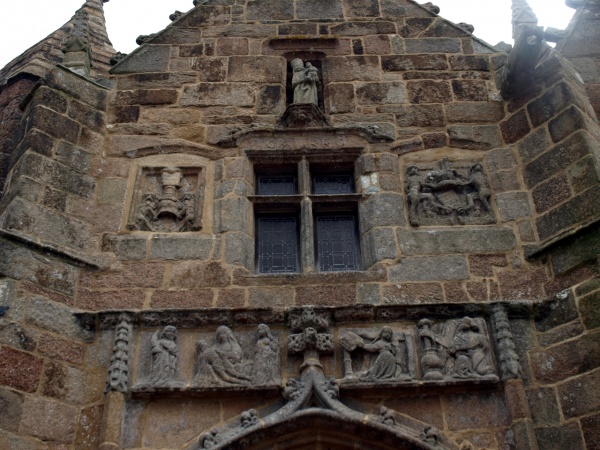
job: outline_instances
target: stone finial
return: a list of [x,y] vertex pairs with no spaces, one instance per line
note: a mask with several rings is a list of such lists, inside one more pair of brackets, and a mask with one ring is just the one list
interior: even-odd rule
[[439,14],[440,12],[440,8],[436,5],[431,2],[428,2],[420,5],[423,7],[434,14]]
[[523,31],[528,28],[537,26],[538,19],[533,10],[529,5],[526,0],[512,0],[512,36],[515,41]]
[[475,29],[475,27],[471,24],[465,22],[461,22],[456,25],[469,33],[473,33]]
[[176,10],[175,12],[168,16],[171,21],[175,21],[182,17],[185,13],[184,13],[180,11]]

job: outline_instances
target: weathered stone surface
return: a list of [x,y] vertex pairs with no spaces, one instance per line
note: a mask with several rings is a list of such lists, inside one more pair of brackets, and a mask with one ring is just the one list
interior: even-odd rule
[[574,423],[560,427],[549,427],[537,428],[535,431],[537,441],[539,447],[549,450],[559,450],[567,448],[575,450],[583,450],[584,448],[581,433],[577,424]]
[[173,265],[168,282],[169,287],[174,288],[182,288],[186,289],[190,288],[211,287],[224,287],[231,284],[231,270],[225,267],[218,262],[197,262],[186,262]]
[[365,36],[364,39],[364,49],[366,54],[370,54],[383,55],[391,53],[390,39],[388,35],[383,34],[379,35]]
[[502,145],[500,130],[497,126],[489,125],[470,126],[458,125],[448,126],[449,144],[453,147],[476,150],[478,149],[485,150],[494,148]]
[[300,306],[304,305],[327,306],[337,306],[348,305],[356,303],[356,289],[354,284],[347,284],[331,286],[305,286],[296,288],[295,305]]
[[600,163],[594,155],[589,155],[569,167],[567,171],[570,183],[575,193],[579,193],[592,186],[600,182]]
[[450,55],[449,60],[451,69],[457,71],[473,70],[482,71],[490,71],[490,62],[488,56],[478,55]]
[[584,328],[580,321],[576,321],[565,325],[554,328],[544,333],[538,334],[538,342],[541,347],[547,347],[567,340],[580,335],[584,332]]
[[590,329],[594,329],[600,327],[600,291],[597,291],[584,297],[579,300],[579,308],[586,328]]
[[145,291],[141,289],[99,291],[86,289],[81,289],[79,295],[77,304],[78,308],[86,310],[95,311],[129,309],[141,309],[145,301]]
[[401,283],[403,284],[384,285],[382,288],[382,304],[401,304],[424,303],[436,303],[444,300],[444,296],[442,288],[439,283]]
[[153,259],[208,259],[213,247],[213,241],[212,237],[205,235],[154,235],[150,241],[149,257]]
[[532,192],[532,196],[536,211],[541,213],[571,196],[571,191],[568,179],[565,173],[560,173],[555,177],[538,185]]
[[357,286],[357,303],[368,304],[381,304],[381,297],[380,288],[378,284],[359,283]]
[[452,80],[451,82],[454,99],[458,101],[488,101],[488,92],[486,84],[484,81],[472,80]]
[[274,288],[266,287],[249,288],[249,305],[256,307],[280,308],[293,306],[295,302],[295,292],[293,288],[289,287],[276,287]]
[[280,114],[283,112],[285,105],[285,95],[282,86],[276,85],[269,85],[260,87],[257,98],[257,114]]
[[515,143],[530,133],[530,128],[525,111],[522,109],[517,112],[501,123],[500,126],[505,143],[510,144]]
[[593,217],[597,217],[600,213],[600,202],[595,201],[600,197],[600,185],[589,189],[558,206],[536,220],[536,225],[540,239],[544,240],[561,231],[569,228],[579,222],[584,221]]
[[131,235],[117,235],[105,234],[102,245],[102,250],[115,253],[117,259],[124,260],[138,260],[146,258],[148,236]]
[[528,163],[547,150],[550,146],[550,137],[545,127],[540,127],[525,138],[518,144],[519,152],[524,163]]
[[[468,394],[458,393],[445,396],[446,414],[446,419],[451,430],[456,430],[486,428],[499,427],[508,425],[511,420],[510,413],[503,397],[500,393],[492,391]],[[469,410],[469,414],[464,413]]]
[[494,275],[493,267],[504,267],[508,266],[508,260],[504,254],[484,254],[482,255],[469,255],[468,259],[470,271],[474,276],[491,277]]
[[147,44],[140,47],[136,52],[131,54],[112,69],[111,73],[116,74],[135,73],[158,72],[167,72],[169,64],[170,45],[153,45]]
[[284,58],[271,56],[230,56],[227,76],[227,80],[231,82],[247,82],[270,83],[284,83],[286,75],[285,68],[286,64]]
[[407,82],[408,97],[411,103],[445,103],[451,101],[452,97],[450,86],[446,81],[440,81],[424,80],[422,81],[411,81]]
[[97,274],[86,274],[80,282],[80,286],[85,287],[116,289],[141,287],[146,288],[155,288],[160,287],[163,283],[163,278],[165,270],[165,264],[162,262],[137,262],[126,264],[116,264],[112,266],[110,270]]
[[152,293],[151,300],[151,307],[157,309],[167,309],[171,308],[180,309],[191,309],[204,308],[213,306],[214,296],[214,292],[210,289],[192,289],[190,290],[157,290]]
[[341,0],[336,0],[328,2],[323,2],[316,0],[299,0],[296,4],[296,19],[334,19],[343,17],[342,2]]
[[460,40],[453,38],[424,38],[422,39],[406,39],[405,42],[407,53],[460,53],[462,49],[461,48]]
[[395,114],[397,125],[401,127],[439,127],[444,126],[446,121],[442,105],[432,104],[433,105],[425,104],[423,105],[393,106],[383,106],[377,109],[382,112],[391,112]]
[[293,0],[286,0],[282,1],[278,0],[257,0],[248,3],[246,15],[248,20],[280,20],[293,19],[294,15],[294,4]]
[[71,406],[48,400],[41,398],[31,396],[26,399],[23,408],[23,419],[20,426],[20,432],[29,435],[48,441],[64,443],[71,443],[74,437],[75,424],[77,417],[77,409]]
[[355,111],[355,101],[354,86],[349,83],[329,83],[325,89],[325,106],[328,113],[332,114],[347,113],[351,113]]
[[231,83],[216,84],[208,83],[199,83],[198,85],[185,87],[180,99],[180,106],[184,107],[195,106],[253,106],[255,102],[255,97],[252,87],[243,84]]
[[398,159],[396,155],[389,153],[382,153],[378,154],[367,154],[360,157],[356,162],[357,171],[361,174],[367,174],[377,172],[388,172],[397,173],[399,172]]
[[531,207],[529,201],[529,195],[525,192],[508,192],[504,193],[496,194],[496,202],[501,219],[503,222],[507,222],[522,218],[529,217],[531,214]]
[[518,276],[515,272],[503,271],[498,273],[498,279],[500,283],[502,298],[506,300],[513,299],[537,299],[544,298],[545,295],[543,287],[548,279],[544,269],[536,269],[538,270],[522,271],[518,272]]
[[484,160],[490,172],[495,172],[501,170],[511,170],[515,171],[517,167],[517,161],[513,152],[511,148],[502,148],[498,149],[494,149],[489,151],[485,154]]
[[507,228],[471,228],[467,230],[448,230],[440,229],[432,231],[423,231],[398,229],[397,234],[401,255],[433,255],[451,253],[476,253],[508,251],[516,247],[516,241],[513,231]]
[[45,81],[49,87],[64,92],[72,97],[100,110],[105,110],[108,98],[108,91],[95,84],[91,83],[86,79],[76,75],[68,69],[58,67],[46,75]]
[[244,289],[225,289],[225,290],[219,290],[216,306],[220,308],[241,308],[245,306],[245,301],[246,293]]
[[600,414],[597,414],[581,419],[581,426],[587,450],[596,450],[600,449]]
[[100,441],[102,429],[102,423],[104,407],[103,405],[96,405],[83,409],[80,414],[76,429],[76,435],[74,443],[76,448],[83,450],[93,450],[97,448],[101,442]]
[[589,120],[583,112],[578,108],[574,106],[571,106],[560,114],[560,115],[553,119],[548,124],[548,128],[553,141],[554,142],[558,142],[579,129],[591,128],[592,133],[594,127],[590,122],[588,126]]
[[378,81],[380,77],[379,70],[379,59],[375,56],[351,56],[346,57],[327,57],[324,61],[323,79],[326,84],[333,82],[360,81]]
[[567,323],[578,318],[579,316],[573,294],[560,294],[551,300],[535,304],[534,309],[536,328],[540,331],[546,331],[550,329]]
[[398,264],[389,269],[390,280],[394,282],[421,281],[456,280],[469,279],[466,257],[457,255],[448,255],[446,256],[424,257],[402,257]]
[[455,102],[444,105],[449,123],[472,123],[495,122],[501,119],[504,115],[502,104],[498,102]]
[[[19,323],[4,321],[0,321],[0,343],[9,345],[15,348],[31,352],[35,349],[38,339],[38,333],[34,330],[22,327]],[[19,306],[12,305],[13,312],[20,315]],[[12,306],[9,304],[2,302],[0,305],[5,306]]]
[[239,265],[249,269],[253,267],[254,255],[254,246],[255,244],[253,239],[244,233],[234,232],[228,232],[225,237],[225,261],[229,264]]
[[404,202],[401,195],[389,193],[373,194],[369,199],[359,204],[360,228],[363,233],[368,231],[374,227],[397,226],[404,226],[406,222],[404,210]]
[[382,56],[381,64],[384,71],[394,72],[398,71],[421,70],[446,70],[448,67],[447,57],[443,54],[423,54],[419,55],[404,55]]
[[528,400],[533,422],[537,426],[542,426],[557,424],[560,422],[560,415],[555,390],[552,388],[540,388],[536,389],[532,389],[527,391]]
[[66,307],[57,303],[51,302],[39,297],[34,297],[27,302],[26,321],[36,326],[59,334],[65,337],[83,341],[88,341],[93,338],[94,332],[90,330],[82,328],[80,322],[74,317],[72,309]]
[[57,139],[64,139],[72,143],[76,143],[79,136],[80,129],[80,125],[67,117],[42,106],[36,106],[29,114],[28,131],[33,128],[37,129]]
[[44,333],[41,337],[37,348],[38,352],[51,359],[59,360],[75,364],[82,364],[85,356],[84,347],[79,343],[64,339],[58,336]]
[[39,382],[43,365],[43,360],[28,353],[13,349],[9,347],[3,346],[0,350],[0,384],[19,390],[26,392],[35,392]]
[[390,228],[374,228],[367,232],[363,237],[361,246],[366,269],[376,263],[388,259],[397,259],[397,251],[394,239],[394,231]]
[[[597,388],[600,382],[600,371],[596,370],[594,372],[580,376],[558,386],[558,394],[563,415],[566,419],[579,416],[596,411],[600,408],[600,392]],[[596,356],[599,351],[596,350]]]
[[357,99],[359,104],[367,105],[378,104],[391,104],[404,103],[406,96],[403,84],[398,82],[392,82],[390,83],[371,83],[359,84],[356,90]]
[[22,415],[22,407],[24,399],[23,395],[10,389],[0,388],[0,409],[3,413],[0,416],[0,427],[5,430],[10,431],[17,431]]
[[566,83],[562,82],[553,87],[538,99],[528,104],[527,109],[533,126],[537,127],[557,114],[561,110],[571,103],[577,104],[580,97],[573,88]]

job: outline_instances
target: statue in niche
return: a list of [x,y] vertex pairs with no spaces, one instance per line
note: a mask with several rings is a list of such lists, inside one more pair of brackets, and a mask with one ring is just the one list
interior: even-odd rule
[[292,86],[294,90],[293,103],[296,104],[313,104],[318,106],[318,86],[319,80],[318,69],[309,62],[304,63],[303,59],[295,58],[290,63],[293,71],[292,78]]
[[247,359],[238,340],[230,328],[226,326],[221,326],[216,330],[214,344],[210,344],[206,339],[199,339],[196,344],[197,354],[197,371],[194,379],[194,383],[201,386],[215,386],[248,385],[253,384],[262,386],[278,384],[280,376],[279,342],[272,334],[268,326],[260,323],[257,330],[257,339],[254,349],[247,353],[253,356],[253,360]]
[[269,328],[266,324],[259,324],[257,331],[258,338],[255,349],[253,367],[252,371],[253,377],[253,382],[257,385],[270,385],[278,383],[279,374],[277,369],[280,365],[279,348],[278,340],[273,336]]
[[141,198],[138,202],[139,206],[133,210],[128,227],[135,230],[165,232],[176,232],[195,231],[201,229],[201,222],[198,216],[200,209],[201,192],[194,192],[199,188],[193,184],[200,184],[200,172],[197,168],[195,173],[189,171],[186,176],[181,168],[173,167],[164,167],[160,171],[144,170],[144,176],[140,181],[143,185]]
[[[358,331],[347,331],[340,339],[340,343],[344,350],[344,380],[358,379],[363,382],[387,382],[406,380],[410,379],[407,366],[407,352],[404,333],[394,333],[392,328],[385,326],[374,336],[372,330]],[[352,366],[352,358],[351,353],[358,348],[377,355],[366,370],[355,376]]]
[[152,358],[150,373],[150,383],[156,386],[167,385],[173,384],[177,374],[178,353],[177,338],[177,329],[173,326],[165,326],[162,330],[154,332],[151,339],[152,350],[151,348]]
[[488,338],[482,331],[483,321],[468,317],[458,320],[452,320],[442,324],[435,324],[427,319],[421,320],[418,325],[420,338],[422,346],[421,353],[421,364],[424,375],[424,380],[443,380],[448,378],[459,379],[471,379],[475,378],[498,379],[491,364]]
[[409,219],[412,226],[427,225],[460,224],[487,224],[495,222],[495,218],[491,203],[491,193],[481,163],[475,163],[469,166],[452,167],[448,159],[443,159],[436,168],[412,165],[408,166],[406,170],[406,190],[409,209]]
[[487,338],[481,333],[479,327],[475,321],[469,317],[465,317],[460,321],[453,339],[448,350],[450,354],[454,356],[455,360],[453,370],[453,375],[458,378],[468,378],[474,376],[483,376],[493,374],[493,369],[489,361]]

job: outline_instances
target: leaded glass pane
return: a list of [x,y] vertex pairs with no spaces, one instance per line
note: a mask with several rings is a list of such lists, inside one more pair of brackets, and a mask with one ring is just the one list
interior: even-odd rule
[[316,175],[314,178],[314,193],[318,195],[322,195],[326,194],[330,195],[341,194],[348,194],[353,193],[353,185],[351,175]]
[[258,265],[258,269],[259,273],[289,273],[298,271],[298,234],[297,219],[294,217],[262,217],[257,219],[257,227],[258,241],[257,245]]
[[359,269],[358,258],[358,248],[356,230],[355,217],[351,215],[345,215],[341,216],[319,216],[316,221],[317,225],[317,241],[318,263],[320,271],[346,271]]
[[293,195],[297,193],[297,186],[296,177],[292,175],[288,176],[259,176],[257,184],[257,195],[269,195],[273,196],[288,195]]

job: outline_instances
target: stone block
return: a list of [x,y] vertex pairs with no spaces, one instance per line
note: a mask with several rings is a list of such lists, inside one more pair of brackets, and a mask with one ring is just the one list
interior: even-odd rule
[[353,113],[355,110],[355,101],[354,86],[349,83],[330,83],[325,88],[325,107],[328,114]]
[[590,330],[600,327],[600,291],[597,291],[584,297],[579,300],[579,308],[585,327]]
[[249,51],[248,40],[245,38],[234,37],[232,38],[222,37],[217,39],[217,44],[216,48],[218,56],[244,55],[248,55]]
[[394,282],[425,281],[436,281],[463,280],[469,278],[467,261],[465,257],[461,255],[442,255],[444,256],[426,257],[404,257],[394,266],[389,269],[389,273],[390,281]]
[[581,450],[585,449],[582,439],[581,433],[577,424],[572,422],[571,424],[562,426],[537,428],[535,431],[536,438],[539,448],[543,448],[545,450],[562,450],[568,448],[574,450]]
[[137,51],[111,69],[111,74],[141,73],[156,72],[168,72],[169,68],[170,45],[159,45],[145,44],[137,49]]
[[186,289],[190,288],[213,287],[225,287],[231,285],[231,271],[216,261],[206,262],[194,262],[175,263],[171,269],[171,273],[168,281],[168,285],[170,289],[182,288]]
[[[196,57],[202,56],[205,52],[205,44],[195,44],[193,45],[180,45],[179,50],[178,56],[181,58],[185,58]],[[179,63],[183,63],[183,61],[176,61]],[[179,65],[176,66],[179,67]],[[195,81],[197,80],[192,80]]]
[[490,175],[490,184],[493,192],[499,193],[509,191],[517,191],[522,189],[520,182],[515,171],[501,171],[499,172],[492,172]]
[[565,173],[560,173],[559,175],[549,180],[538,185],[532,192],[532,196],[536,211],[540,213],[545,211],[557,204],[565,200],[571,196],[571,190],[568,179]]
[[113,252],[119,260],[138,260],[145,259],[147,251],[147,236],[137,235],[120,235],[106,234],[103,239],[102,247],[102,251]]
[[498,126],[490,125],[465,126],[459,125],[453,125],[448,127],[449,142],[451,147],[455,147],[460,148],[476,150],[488,150],[502,145],[501,134]]
[[462,49],[460,39],[454,38],[422,38],[418,39],[405,39],[406,49],[407,53],[461,53]]
[[252,221],[252,205],[246,198],[236,197],[220,199],[215,204],[215,229],[220,232],[233,231],[238,231],[247,233],[251,233]]
[[21,394],[9,389],[4,388],[0,388],[0,410],[3,412],[0,415],[0,428],[9,431],[18,431],[18,427],[22,416],[22,411],[24,396]]
[[324,2],[317,0],[297,0],[296,5],[296,19],[339,19],[343,17],[342,0],[335,0]]
[[225,237],[225,261],[229,264],[237,265],[252,269],[254,264],[254,240],[249,236],[244,233],[234,232],[228,232]]
[[514,271],[503,271],[498,273],[498,279],[500,283],[500,287],[502,296],[501,298],[507,300],[530,299],[537,299],[546,298],[543,287],[547,281],[547,276],[544,269],[538,269],[536,270],[512,272]]
[[[600,334],[596,333],[582,336],[576,339],[539,351],[530,352],[530,356],[531,366],[535,377],[538,382],[545,384],[555,383],[597,368],[600,366]],[[563,403],[563,414],[564,412],[564,395],[560,395],[560,398]],[[600,394],[597,399],[600,400]]]
[[26,400],[23,407],[23,419],[20,426],[20,433],[36,437],[40,439],[53,442],[70,443],[73,441],[77,416],[77,409],[71,406],[42,398],[30,396]]
[[365,283],[359,283],[357,286],[357,303],[364,304],[373,304],[373,305],[381,303],[381,297],[380,288],[379,284]]
[[62,262],[36,253],[26,248],[4,240],[0,240],[0,273],[17,280],[27,280],[69,295],[74,293],[78,275],[78,270],[73,267]]
[[580,321],[577,321],[555,328],[543,333],[537,335],[538,344],[542,347],[548,347],[575,337],[580,335],[584,332],[584,328]]
[[46,330],[59,334],[63,337],[86,342],[94,338],[94,331],[83,327],[73,314],[73,310],[60,304],[49,301],[37,296],[35,296],[27,302],[26,317],[26,322]]
[[280,24],[278,27],[278,35],[283,36],[296,35],[309,36],[318,35],[317,24],[313,23],[288,23],[286,24]]
[[63,139],[72,143],[77,143],[81,126],[76,122],[67,117],[42,106],[37,106],[30,112],[27,124],[27,132],[33,128],[37,129],[57,139]]
[[600,214],[600,202],[597,201],[600,195],[600,185],[583,192],[550,211],[536,220],[536,226],[540,239],[544,240],[557,233],[573,226],[580,222],[596,217]]
[[295,304],[297,306],[311,305],[320,306],[344,306],[356,304],[356,288],[354,284],[341,284],[343,285],[319,286],[308,286],[296,287]]
[[334,57],[328,57],[324,59],[323,74],[323,79],[326,85],[332,82],[365,81],[379,81],[380,75],[379,60],[377,56],[338,56]]
[[66,142],[60,141],[56,149],[55,154],[56,160],[81,173],[88,173],[91,167],[93,155],[85,150],[76,147]]
[[425,133],[421,135],[423,143],[423,147],[426,149],[431,148],[436,148],[445,147],[447,144],[447,135],[444,133]]
[[452,55],[449,57],[450,67],[451,69],[457,71],[490,71],[490,62],[488,56],[478,55]]
[[208,28],[203,28],[202,33],[204,38],[221,37],[233,37],[256,38],[266,38],[275,36],[277,32],[277,26],[270,24],[261,24],[253,23],[249,24],[241,23],[233,23],[233,24],[221,26],[215,26]]
[[134,90],[128,90],[118,91],[115,96],[114,104],[119,106],[132,105],[166,105],[176,103],[178,96],[178,91],[174,89],[138,89]]
[[[567,420],[571,418],[598,411],[600,408],[600,390],[597,388],[600,384],[600,370],[596,371],[576,377],[558,386],[558,396],[561,406],[562,413]],[[564,374],[566,375],[574,371],[570,370]],[[596,348],[596,355],[599,354]]]
[[108,92],[105,88],[100,88],[97,84],[89,82],[88,80],[75,74],[69,70],[58,67],[46,75],[45,81],[50,88],[56,89],[69,95],[76,99],[85,103],[99,110],[105,110],[107,105],[108,96]]
[[362,155],[356,162],[356,171],[360,174],[366,174],[384,172],[399,173],[398,158],[395,154],[387,153],[371,154]]
[[528,400],[533,422],[535,426],[544,426],[558,424],[560,421],[560,415],[555,390],[552,388],[540,388],[536,389],[532,389],[527,391]]
[[426,304],[444,302],[444,296],[442,286],[438,283],[397,283],[399,284],[386,285],[382,286],[382,304],[408,304],[421,303]]
[[473,80],[452,80],[451,83],[455,101],[479,101],[484,102],[488,100],[488,90],[485,81]]
[[496,202],[501,219],[503,222],[507,222],[531,216],[531,207],[529,201],[529,196],[527,192],[508,192],[504,193],[500,193],[496,195]]
[[590,131],[594,129],[595,125],[592,125],[588,118],[580,109],[575,106],[571,106],[560,114],[560,115],[553,119],[548,124],[548,128],[553,141],[554,142],[558,142],[577,130],[582,129],[591,129]]
[[128,185],[127,180],[118,178],[106,178],[101,180],[100,184],[98,186],[98,191],[97,195],[99,204],[119,204],[124,203]]
[[286,20],[294,18],[294,4],[293,0],[254,0],[249,2],[248,3],[246,9],[246,16],[248,20]]
[[450,253],[475,253],[504,252],[514,249],[516,245],[516,241],[513,231],[508,228],[481,228],[469,227],[469,229],[455,229],[415,230],[398,229],[397,236],[401,255],[436,255]]
[[149,258],[154,259],[180,260],[183,259],[209,259],[214,242],[212,237],[207,235],[190,235],[186,234],[176,235],[163,235],[159,234],[153,236],[150,241]]
[[137,262],[129,264],[114,264],[109,271],[105,271],[98,274],[90,273],[80,281],[80,286],[84,287],[105,288],[114,288],[112,289],[140,287],[149,288],[157,288],[162,286],[165,269],[164,262]]
[[100,441],[102,430],[102,422],[104,409],[104,405],[96,405],[82,409],[77,424],[76,431],[76,435],[74,443],[76,448],[82,450],[92,450],[97,449],[101,442]]
[[586,445],[587,450],[600,450],[600,414],[596,414],[588,417],[582,418],[580,421],[584,439]]
[[572,87],[565,82],[561,82],[552,87],[539,98],[528,104],[527,108],[531,122],[536,127],[547,121],[556,115],[560,111],[571,104],[578,104],[580,97]]
[[575,193],[581,192],[599,183],[600,183],[600,162],[594,155],[590,155],[578,161],[567,169],[567,173],[569,178],[569,182]]
[[85,348],[79,343],[72,341],[51,334],[43,333],[38,343],[37,351],[41,354],[51,359],[59,360],[75,364],[82,364],[85,356]]
[[424,395],[404,396],[395,396],[391,398],[387,398],[384,402],[387,407],[400,412],[420,421],[436,427],[440,430],[444,428],[443,412],[441,404],[441,398],[436,395]]
[[518,146],[520,155],[524,163],[529,163],[551,147],[549,135],[545,127],[541,127],[531,133],[519,142]]
[[470,271],[473,275],[483,277],[493,277],[494,275],[493,267],[504,267],[508,266],[508,261],[505,254],[484,254],[480,255],[469,255],[468,259],[469,263]]
[[381,55],[390,54],[391,50],[390,39],[388,35],[374,35],[370,36],[364,36],[364,46],[366,54],[372,54]]
[[141,289],[117,290],[104,290],[100,291],[85,289],[80,289],[77,305],[77,308],[92,311],[114,310],[131,309],[142,309],[146,299],[146,295],[145,291]]
[[0,347],[0,384],[15,389],[26,392],[31,393],[36,391],[40,380],[43,364],[43,360],[29,353],[23,352],[6,346]]
[[150,302],[153,309],[168,309],[172,308],[179,309],[194,309],[212,307],[214,300],[214,293],[212,289],[194,289],[190,290],[157,290],[152,293]]
[[448,63],[445,55],[441,54],[418,54],[412,55],[402,54],[404,55],[382,56],[381,59],[382,69],[387,72],[422,70],[430,70],[435,71],[448,69]]
[[[454,430],[479,429],[501,427],[509,425],[511,422],[510,412],[503,396],[500,392],[494,391],[482,391],[475,393],[457,393],[444,396],[444,400],[446,415],[446,419],[449,429]],[[468,410],[468,414],[464,413]]]
[[409,101],[412,103],[446,103],[452,101],[452,95],[450,85],[445,81],[421,80],[423,81],[411,81],[407,82],[407,88]]
[[579,318],[579,316],[573,295],[571,294],[565,296],[560,294],[551,300],[540,303],[534,304],[534,312],[537,330],[543,332],[570,322]]
[[454,102],[443,106],[446,112],[448,123],[475,123],[496,122],[502,119],[504,115],[502,104],[498,102]]
[[[5,321],[4,323],[0,321],[0,343],[9,345],[15,348],[27,351],[33,351],[36,347],[38,337],[38,333],[35,331],[27,328],[23,328],[19,323]],[[4,303],[0,303],[3,306],[8,306]],[[16,313],[19,314],[17,309]]]
[[295,290],[291,287],[278,287],[274,288],[270,287],[254,287],[249,289],[249,306],[257,308],[283,308],[293,306],[295,303]]
[[406,222],[403,197],[401,195],[390,193],[380,193],[371,195],[369,199],[359,204],[360,228],[361,232],[365,233],[374,227],[399,226],[405,226]]
[[329,31],[330,35],[345,36],[357,36],[374,35],[393,34],[397,31],[394,23],[385,21],[357,21],[355,22],[349,21],[338,25],[330,26]]
[[393,104],[404,103],[406,99],[405,89],[403,84],[399,82],[384,82],[382,83],[362,83],[357,86],[356,93],[358,104],[366,105],[381,104]]
[[360,18],[373,17],[378,17],[380,13],[379,8],[379,3],[374,0],[361,1],[363,0],[343,0],[343,2],[345,13],[345,17],[356,17]]
[[246,84],[230,83],[212,84],[214,83],[200,83],[197,85],[184,87],[184,90],[181,96],[180,103],[180,107],[201,106],[254,106],[255,100],[254,89]]
[[123,90],[152,89],[180,88],[185,84],[196,82],[196,72],[187,71],[189,72],[165,73],[154,73],[132,74],[128,76],[124,76],[117,78],[117,90]]
[[89,128],[97,132],[103,132],[106,125],[106,117],[104,111],[99,111],[73,99],[69,104],[68,116],[72,119]]
[[197,72],[198,80],[202,82],[222,82],[226,80],[227,70],[227,58],[219,57],[203,57],[201,58],[193,58],[190,60],[182,60],[183,64]]
[[379,111],[384,112],[391,112],[395,114],[396,120],[396,124],[400,127],[441,127],[445,125],[446,121],[444,113],[443,106],[435,104],[433,105],[426,104],[422,105],[392,106],[385,106],[378,108]]
[[389,259],[393,260],[397,258],[398,255],[394,238],[394,232],[392,228],[373,228],[363,236],[361,245],[365,269],[368,268],[381,261]]
[[230,8],[225,5],[199,5],[194,8],[175,24],[178,26],[187,28],[210,27],[228,24],[231,19]]
[[284,84],[286,79],[286,62],[283,57],[269,56],[230,56],[229,61],[227,80],[231,82],[275,83]]
[[530,128],[525,110],[523,109],[517,112],[501,123],[500,126],[505,143],[510,144],[517,142],[524,137],[530,132]]
[[218,291],[218,296],[216,306],[219,308],[240,308],[244,307],[245,303],[245,289],[222,289]]

